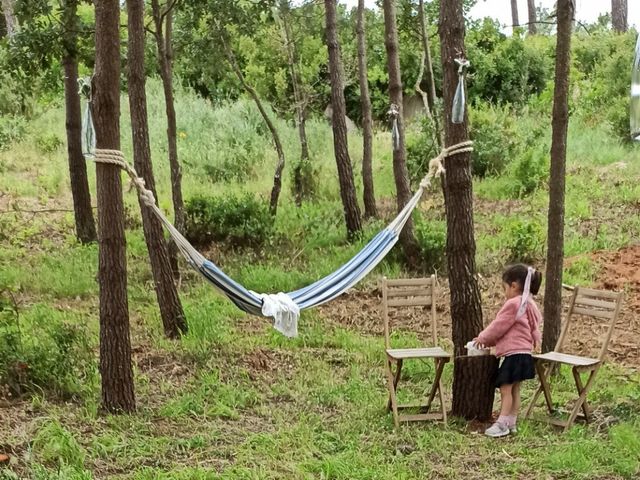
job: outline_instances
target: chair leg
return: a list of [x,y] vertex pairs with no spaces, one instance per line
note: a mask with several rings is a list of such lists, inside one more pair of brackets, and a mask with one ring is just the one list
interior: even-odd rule
[[[573,368],[572,371],[578,392],[578,393],[582,393],[584,388],[580,374],[576,368]],[[584,418],[587,423],[590,421],[590,409],[587,401],[585,397],[584,403],[583,401],[582,407]]]
[[[446,408],[442,386],[441,375],[438,375],[437,381],[438,385],[438,390],[443,421],[446,425],[447,422],[447,417]],[[441,358],[440,363],[442,366],[440,370],[441,374],[444,367],[445,360]]]
[[543,389],[541,384],[540,383],[530,402],[525,413],[525,419],[529,418],[538,399],[540,394],[541,394]]
[[[396,372],[394,376],[391,366],[392,362],[388,361],[388,368],[394,378],[393,379],[393,388],[395,393],[396,389],[400,379],[403,362],[402,360],[398,360],[397,362]],[[391,410],[392,406],[391,397],[390,395],[387,406],[387,410]]]
[[596,375],[599,369],[599,364],[595,369],[590,372],[589,377],[576,402],[574,406],[567,422],[564,428],[565,433],[569,429],[574,422],[577,415],[579,411],[583,406],[587,395],[592,385]]
[[394,423],[395,428],[398,429],[399,427],[399,418],[397,404],[396,393],[397,381],[398,381],[402,363],[403,362],[399,361],[396,369],[396,373],[395,378],[392,371],[392,362],[387,358],[387,375],[389,394],[389,399],[388,410],[389,408],[393,411]]
[[536,362],[536,369],[540,378],[540,381],[544,395],[549,415],[550,413],[551,415],[554,411],[551,393],[550,387],[548,381],[552,368],[551,364],[545,367],[541,362]]
[[[444,413],[444,404],[441,386],[441,377],[444,367],[445,362],[441,359],[435,358],[436,369],[434,379],[429,395],[427,402],[423,409],[424,413],[428,412],[435,397],[436,393],[440,393],[441,409]],[[446,421],[446,412],[443,415],[444,420]]]

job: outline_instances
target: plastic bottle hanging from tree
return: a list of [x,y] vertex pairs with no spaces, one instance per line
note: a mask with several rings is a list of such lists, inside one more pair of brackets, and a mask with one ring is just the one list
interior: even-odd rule
[[85,112],[82,122],[82,151],[85,158],[93,158],[96,145],[96,135],[93,122],[91,108],[92,95],[91,90],[91,78],[86,79],[80,78],[78,80],[79,92],[78,92],[81,97],[85,97],[86,101]]
[[639,34],[636,46],[632,74],[630,110],[630,128],[632,140],[640,141],[640,36]]
[[465,88],[465,69],[469,67],[470,63],[467,59],[455,59],[455,62],[458,66],[458,83],[453,101],[452,114],[452,123],[457,124],[463,123],[465,110],[466,99]]

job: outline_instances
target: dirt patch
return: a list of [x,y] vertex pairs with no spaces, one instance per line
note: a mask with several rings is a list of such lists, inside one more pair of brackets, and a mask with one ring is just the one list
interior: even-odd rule
[[626,290],[625,303],[632,311],[640,312],[640,244],[638,245],[632,245],[613,252],[595,252],[591,256],[595,263],[600,266],[600,274],[596,283],[596,287],[619,291]]

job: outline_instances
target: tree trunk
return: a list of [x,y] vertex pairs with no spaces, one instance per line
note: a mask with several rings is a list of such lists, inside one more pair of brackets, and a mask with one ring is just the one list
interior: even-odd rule
[[[174,209],[174,225],[179,232],[184,233],[185,222],[184,205],[181,186],[182,176],[182,170],[178,159],[176,115],[174,101],[172,73],[172,51],[171,44],[172,22],[172,8],[176,5],[167,6],[168,10],[161,10],[158,0],[152,0],[151,4],[155,31],[155,37],[165,100],[165,106],[167,121],[167,133],[173,205]],[[178,252],[175,243],[169,240],[169,251],[174,277],[180,279],[177,257]],[[163,23],[166,19],[166,29],[163,34]]]
[[484,356],[475,356],[457,357],[454,361],[454,374],[453,389],[455,393],[452,404],[452,411],[454,415],[461,416],[469,420],[476,419],[482,421],[490,420],[492,416],[495,391],[495,383],[499,363],[497,358],[491,354]]
[[528,12],[528,32],[531,36],[537,34],[537,24],[536,26],[537,18],[535,3],[535,0],[527,0]]
[[559,0],[557,11],[557,37],[554,97],[552,120],[552,136],[549,193],[548,228],[544,307],[543,352],[553,350],[559,336],[562,310],[562,290],[565,196],[565,175],[567,136],[569,117],[568,107],[571,35],[575,8],[574,0]]
[[360,89],[362,116],[363,140],[363,156],[362,165],[363,187],[363,197],[365,210],[364,214],[365,218],[376,218],[378,214],[375,199],[372,166],[372,147],[373,131],[372,110],[368,82],[367,57],[366,49],[365,22],[365,9],[364,0],[358,0],[357,24],[356,28],[358,49],[358,70]]
[[[424,7],[423,0],[419,0],[419,9],[418,13],[420,24],[423,53],[424,59],[421,66],[420,78],[417,84],[416,90],[423,96],[423,102],[425,95],[428,106],[428,115],[431,119],[433,123],[435,140],[438,148],[442,148],[442,132],[439,123],[438,117],[435,106],[436,98],[435,82],[433,70],[433,64],[429,44],[429,40],[426,15]],[[427,92],[423,92],[420,86],[423,68],[426,68],[428,88]]]
[[[104,409],[110,412],[130,412],[135,410],[135,402],[128,313],[126,258],[126,248],[121,177],[120,169],[113,165],[98,162],[96,166],[99,242],[99,267],[98,276],[100,291],[100,368],[102,382],[102,404]],[[120,101],[119,0],[95,0],[96,34],[96,60],[93,84],[93,114],[96,130],[96,144],[98,149],[120,149],[120,132],[119,127]]]
[[[389,93],[391,103],[396,105],[399,112],[397,117],[398,137],[398,145],[393,147],[393,165],[394,175],[397,192],[397,208],[399,212],[408,203],[412,196],[406,162],[406,154],[404,134],[403,105],[403,98],[398,46],[398,38],[396,20],[395,0],[384,0],[383,5],[385,29],[385,45],[387,56],[387,64],[389,79]],[[417,268],[420,258],[419,248],[414,233],[413,221],[410,217],[401,233],[399,239],[403,248],[407,265],[413,268]]]
[[7,32],[7,37],[12,38],[17,31],[18,27],[18,23],[14,13],[14,0],[2,0],[2,10],[4,15],[6,32]]
[[310,159],[306,129],[306,112],[307,100],[303,94],[297,66],[297,55],[289,21],[289,0],[283,0],[280,5],[280,18],[281,28],[287,54],[288,64],[294,96],[296,121],[301,148],[301,153],[300,160],[294,168],[294,196],[296,205],[301,207],[303,199],[310,196],[311,192],[306,190],[311,183],[311,178],[304,178],[310,174],[310,170],[304,167],[309,163]]
[[[149,139],[147,107],[145,88],[144,45],[144,0],[127,0],[128,24],[128,80],[134,160],[134,166],[138,174],[144,179],[146,187],[157,197],[152,167]],[[149,208],[139,198],[143,224],[143,229],[151,263],[155,289],[165,334],[168,338],[177,338],[188,330],[184,313],[172,275],[172,270],[166,245],[164,241],[162,224]]]
[[[491,412],[478,413],[476,404],[490,405],[490,398],[483,396],[489,393],[479,391],[471,396],[465,383],[465,378],[484,378],[489,377],[487,361],[479,357],[470,357],[458,365],[459,357],[465,354],[464,345],[479,334],[483,326],[480,293],[476,276],[471,166],[470,168],[471,153],[466,152],[446,158],[443,185],[447,223],[447,239],[446,250],[451,298],[452,329],[455,358],[453,398],[454,404],[453,414],[469,419],[477,417],[487,417]],[[468,140],[468,119],[465,111],[464,123],[454,125],[451,120],[452,105],[458,81],[457,66],[453,60],[465,56],[464,41],[465,31],[463,13],[463,0],[452,0],[441,3],[439,29],[443,75],[443,93],[445,120],[445,138],[447,147]]]
[[346,108],[343,88],[341,52],[337,32],[337,25],[336,0],[325,0],[326,32],[326,41],[328,50],[331,87],[332,121],[332,126],[334,141],[334,150],[336,159],[342,200],[347,228],[348,238],[353,240],[361,231],[360,210],[357,201],[352,166],[349,156],[346,121]]
[[274,182],[271,193],[270,202],[270,212],[273,217],[277,212],[278,202],[282,184],[282,173],[285,166],[285,157],[284,152],[280,138],[275,126],[265,109],[257,93],[253,87],[247,83],[242,72],[229,42],[225,37],[225,33],[220,29],[220,38],[227,58],[236,76],[245,90],[251,97],[254,101],[271,134],[278,157],[278,161],[274,175]]
[[518,9],[517,0],[511,0],[512,23],[512,25],[514,28],[518,26],[519,26],[519,22]]
[[623,33],[627,31],[628,27],[627,21],[628,11],[628,7],[627,0],[611,0],[612,8],[612,25],[615,32],[619,33]]
[[65,90],[65,113],[68,159],[77,239],[84,244],[97,241],[97,236],[93,214],[85,159],[82,152],[81,111],[80,98],[78,94],[77,30],[78,32],[77,0],[67,0],[64,4],[63,20],[64,26],[63,48],[64,52],[63,63],[65,74],[64,86]]

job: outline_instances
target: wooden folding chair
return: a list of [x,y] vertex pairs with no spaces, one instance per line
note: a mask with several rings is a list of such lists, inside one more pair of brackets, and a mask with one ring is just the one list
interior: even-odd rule
[[[399,423],[405,421],[442,420],[446,423],[446,412],[441,382],[441,377],[444,366],[452,356],[437,345],[436,300],[436,279],[433,275],[429,278],[388,280],[385,277],[382,281],[383,311],[386,357],[386,365],[389,395],[387,408],[393,412],[395,428],[399,428]],[[425,317],[431,316],[432,345],[428,347],[422,348],[391,348],[390,336],[389,309],[401,307],[426,307],[430,307],[430,311]],[[420,402],[404,405],[398,405],[396,393],[402,370],[403,362],[409,359],[433,359],[435,363],[435,377],[425,404]],[[440,396],[440,412],[428,413],[436,394]],[[418,409],[418,414],[399,414],[400,410],[410,409]]]
[[[566,432],[579,416],[589,422],[589,406],[586,399],[600,368],[604,363],[611,337],[622,305],[623,293],[595,290],[576,286],[573,290],[566,319],[554,351],[539,355],[534,355],[536,369],[540,384],[526,412],[525,417],[529,417],[541,393],[543,392],[549,416],[538,419],[548,423],[562,427]],[[608,324],[604,340],[597,358],[592,358],[565,353],[568,333],[575,316],[591,317],[602,320],[607,320]],[[549,378],[555,365],[568,365],[572,368],[572,372],[577,390],[578,396],[566,420],[550,416],[554,411],[549,382]],[[589,374],[584,383],[581,374]],[[581,409],[583,414],[578,415]]]

